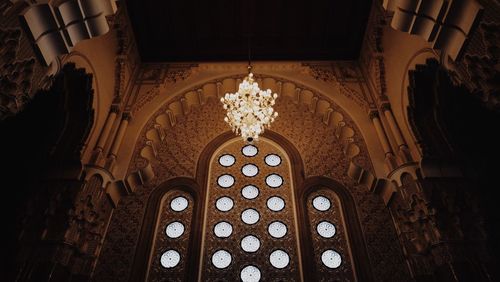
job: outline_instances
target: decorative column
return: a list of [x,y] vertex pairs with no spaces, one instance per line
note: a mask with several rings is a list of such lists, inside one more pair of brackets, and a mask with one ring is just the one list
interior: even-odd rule
[[376,110],[372,110],[369,114],[370,119],[371,119],[377,133],[377,136],[382,147],[384,151],[385,157],[385,161],[388,169],[391,171],[397,166],[394,154],[391,147],[385,131],[381,122],[380,119],[378,112]]
[[398,147],[398,155],[401,159],[402,163],[407,163],[413,161],[406,142],[395,119],[389,102],[383,102],[380,107],[380,110],[384,115],[389,125],[391,132],[395,139]]
[[396,192],[388,205],[409,267],[415,281],[496,281],[486,243],[486,233],[483,226],[483,219],[480,213],[474,184],[464,178],[450,179],[422,179],[404,172],[399,179],[400,183],[396,185]]
[[112,145],[108,155],[108,161],[106,165],[107,169],[108,168],[111,172],[115,164],[117,156],[125,134],[128,127],[129,122],[131,118],[131,113],[127,111],[123,113],[121,121],[118,130],[116,134]]
[[[81,158],[83,145],[88,137],[86,129],[91,127],[93,122],[92,95],[92,76],[81,69],[77,69],[73,63],[63,67],[60,73],[56,75],[54,83],[47,93],[57,97],[56,101],[49,100],[54,106],[49,109],[54,118],[65,121],[65,127],[47,128],[47,133],[58,137],[57,143],[45,142],[34,150],[48,155],[48,159],[37,163],[43,172],[31,179],[29,170],[24,173],[29,180],[27,185],[20,181],[26,196],[17,208],[21,210],[17,214],[15,240],[5,241],[9,244],[15,244],[15,253],[9,253],[10,265],[5,262],[8,267],[1,277],[2,281],[89,281],[114,207],[111,197],[107,196],[107,187],[112,177],[106,172],[98,173],[96,168],[85,165]],[[42,138],[41,142],[51,140]]]
[[111,106],[108,116],[105,123],[103,127],[95,148],[94,151],[93,157],[91,162],[96,163],[101,159],[105,144],[106,144],[113,125],[119,112],[119,105],[115,104]]

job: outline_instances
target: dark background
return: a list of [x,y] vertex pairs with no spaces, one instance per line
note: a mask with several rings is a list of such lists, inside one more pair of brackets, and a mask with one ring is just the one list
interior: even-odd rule
[[250,44],[252,60],[353,60],[358,58],[372,0],[314,0],[310,1],[290,0],[249,0],[245,1],[227,0],[200,1],[194,0],[173,1],[169,0],[158,1],[153,0],[125,0],[143,62],[199,61],[225,61],[230,60],[245,61],[248,57],[248,48]]

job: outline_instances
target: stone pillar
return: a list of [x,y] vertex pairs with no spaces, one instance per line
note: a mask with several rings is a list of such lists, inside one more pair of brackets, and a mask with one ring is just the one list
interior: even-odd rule
[[406,142],[395,119],[391,108],[389,103],[385,102],[380,106],[380,110],[384,115],[389,125],[390,130],[396,141],[398,148],[398,155],[401,159],[402,164],[413,161]]
[[104,147],[108,140],[109,135],[111,131],[113,125],[119,112],[119,106],[117,105],[112,105],[109,113],[105,123],[102,129],[93,154],[92,163],[97,163],[101,158],[103,153]]
[[486,244],[486,237],[482,217],[479,211],[477,198],[474,193],[474,184],[464,179],[422,179],[418,176],[405,172],[397,179],[393,179],[394,183],[399,182],[396,188],[396,192],[388,205],[413,278],[417,281],[444,281],[448,282],[469,281],[495,281],[495,274],[492,270],[492,260],[489,256]]
[[108,155],[108,161],[106,166],[111,172],[115,164],[118,153],[128,126],[131,116],[130,112],[126,112],[122,115],[122,119],[121,121],[117,132]]
[[372,110],[369,114],[370,119],[371,119],[377,133],[377,136],[380,143],[384,151],[385,156],[385,160],[388,170],[391,171],[397,166],[395,159],[395,157],[391,147],[385,131],[381,122],[380,119],[378,112]]
[[53,179],[47,180],[27,207],[30,212],[23,220],[23,231],[19,239],[21,246],[17,259],[23,261],[16,270],[16,281],[89,281],[95,266],[114,207],[110,197],[104,197],[106,184],[100,174],[95,174],[86,180],[78,178],[72,179]]

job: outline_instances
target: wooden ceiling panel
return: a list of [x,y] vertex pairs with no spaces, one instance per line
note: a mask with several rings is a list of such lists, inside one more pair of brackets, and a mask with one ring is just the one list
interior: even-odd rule
[[248,42],[250,42],[253,60],[350,60],[358,58],[371,3],[371,0],[258,0],[250,1],[216,0],[209,1],[193,0],[174,1],[170,0],[126,0],[142,60],[146,62],[190,61],[237,61],[246,60],[248,56]]

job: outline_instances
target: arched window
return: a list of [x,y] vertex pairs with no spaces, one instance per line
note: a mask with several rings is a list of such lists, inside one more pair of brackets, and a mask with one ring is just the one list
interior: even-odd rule
[[199,271],[201,281],[247,281],[272,280],[299,281],[302,277],[296,208],[293,190],[294,188],[289,158],[279,146],[270,140],[263,138],[254,145],[246,145],[239,139],[234,139],[226,143],[217,150],[210,161],[208,185],[208,191],[206,199],[202,249]]
[[296,150],[285,140],[283,147],[278,144],[280,139],[271,134],[272,138],[262,137],[256,144],[249,145],[236,138],[215,141],[200,157],[196,181],[188,178],[176,178],[168,181],[154,190],[149,200],[135,258],[131,281],[193,281],[372,281],[368,257],[354,202],[348,190],[339,183],[324,177],[312,177],[304,180],[302,162]]
[[337,195],[331,190],[323,187],[310,193],[305,203],[307,211],[312,247],[314,256],[313,261],[314,261],[316,278],[319,281],[329,281],[333,276],[339,281],[354,281],[354,276],[347,239],[341,207],[341,203]]
[[161,200],[160,211],[155,230],[152,249],[147,280],[150,281],[185,281],[188,258],[189,243],[194,206],[194,201],[192,197],[189,193],[179,190],[173,190],[166,193]]

